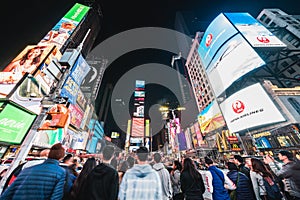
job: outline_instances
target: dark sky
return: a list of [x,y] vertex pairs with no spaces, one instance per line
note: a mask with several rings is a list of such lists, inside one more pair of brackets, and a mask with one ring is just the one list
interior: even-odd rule
[[[197,15],[199,20],[203,22],[202,25],[204,27],[215,17],[221,12],[239,11],[244,12],[248,12],[256,17],[261,10],[266,7],[271,8],[277,7],[291,14],[300,14],[300,7],[296,5],[297,1],[293,0],[213,0],[209,1],[195,0],[146,0],[142,1],[132,0],[128,1],[114,0],[98,0],[101,4],[103,8],[104,20],[104,25],[99,38],[99,41],[112,35],[131,28],[147,26],[156,26],[172,28],[176,11],[184,11],[193,10]],[[59,20],[76,2],[83,3],[83,0],[76,1],[74,0],[32,0],[28,1],[4,1],[1,6],[0,19],[1,19],[0,60],[0,69],[3,69],[27,44],[36,44]]]

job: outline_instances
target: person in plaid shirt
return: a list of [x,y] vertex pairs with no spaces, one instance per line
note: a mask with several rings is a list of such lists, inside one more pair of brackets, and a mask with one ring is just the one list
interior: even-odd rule
[[131,199],[140,200],[163,200],[161,181],[159,176],[157,172],[149,165],[147,161],[148,157],[148,149],[145,147],[140,147],[137,151],[137,160],[138,164],[136,164],[130,169],[126,172],[122,180],[120,187],[118,196],[120,200],[133,200]]

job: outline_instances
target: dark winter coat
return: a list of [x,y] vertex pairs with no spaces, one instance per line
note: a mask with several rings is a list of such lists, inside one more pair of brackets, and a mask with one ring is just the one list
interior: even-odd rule
[[203,199],[203,195],[202,195],[205,191],[205,187],[204,182],[201,175],[201,178],[197,180],[194,180],[194,177],[191,176],[188,172],[189,171],[183,171],[180,176],[181,188],[182,192],[183,192],[187,200],[201,200]]
[[23,170],[21,172],[17,177],[15,181],[11,184],[0,198],[2,200],[10,199],[11,200],[18,200],[31,199],[38,200],[53,199],[57,200],[62,199],[63,195],[64,185],[66,173],[64,169],[59,166],[59,161],[52,159],[48,159],[41,164],[30,167]]
[[88,176],[87,179],[87,183],[81,194],[79,194],[79,199],[82,200],[116,200],[118,196],[119,186],[119,177],[117,171],[110,165],[102,163],[101,163],[95,167]]
[[[234,182],[237,187],[236,191],[237,193],[237,200],[255,200],[255,196],[252,187],[251,188],[252,183],[246,175],[236,170],[232,170],[227,173],[227,176]],[[237,184],[238,174],[239,172],[239,180]]]

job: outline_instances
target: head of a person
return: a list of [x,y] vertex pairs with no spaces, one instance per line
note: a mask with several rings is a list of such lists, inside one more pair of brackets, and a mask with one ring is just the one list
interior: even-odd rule
[[68,165],[70,165],[74,164],[73,159],[73,155],[72,154],[68,154],[63,158],[62,162]]
[[141,146],[140,148],[139,146],[139,150],[138,148],[136,152],[137,156],[137,159],[142,162],[144,162],[148,160],[148,158],[149,152],[147,148],[143,146]]
[[82,169],[80,173],[80,174],[84,174],[86,177],[92,170],[93,169],[94,169],[97,163],[96,164],[96,159],[93,157],[89,158],[88,158],[84,164]]
[[281,150],[280,152],[279,150],[278,157],[281,161],[292,161],[293,159],[293,154],[290,152],[285,150]]
[[229,171],[238,170],[238,168],[235,163],[231,162],[227,162],[226,165]]
[[153,156],[154,161],[157,163],[161,162],[162,157],[161,157],[160,153],[156,152]]
[[262,163],[264,162],[256,158],[251,158],[252,168],[253,171],[259,173],[264,175],[262,176],[271,176],[270,172],[269,171],[266,167],[264,163]]
[[134,157],[130,156],[128,156],[127,160],[129,167],[129,168],[133,167],[133,166],[135,162],[135,161]]
[[103,157],[103,160],[108,161],[112,159],[114,155],[115,150],[113,146],[111,145],[106,145],[103,149],[102,153]]
[[212,165],[213,165],[213,160],[210,158],[206,156],[204,159],[205,164],[209,166]]
[[182,169],[181,161],[180,163],[178,160],[174,160],[173,164],[173,168],[174,170],[178,170],[181,171]]
[[125,172],[129,169],[129,165],[127,161],[126,160],[121,163],[118,171],[126,173]]
[[32,64],[36,64],[40,62],[41,56],[43,52],[44,46],[38,46],[34,47],[28,50],[24,56],[22,58],[20,63],[21,65],[25,63],[26,60],[32,60]]
[[196,168],[195,167],[194,161],[190,158],[188,157],[184,159],[183,162],[183,170],[188,170],[192,168]]
[[53,145],[50,149],[48,156],[49,159],[61,160],[65,155],[65,150],[62,145],[61,143],[57,143]]
[[234,163],[238,165],[245,163],[244,162],[244,160],[242,156],[238,155],[234,155]]

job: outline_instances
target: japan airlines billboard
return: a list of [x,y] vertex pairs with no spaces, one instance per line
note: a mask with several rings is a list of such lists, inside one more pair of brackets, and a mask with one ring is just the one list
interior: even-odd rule
[[275,123],[281,122],[286,120],[275,105],[271,99],[260,84],[259,82],[255,84],[247,87],[235,93],[228,98],[222,103],[220,105],[223,114],[228,127],[231,132],[236,132],[250,128]]
[[265,27],[254,18],[248,13],[223,13],[239,31],[248,41],[251,45],[253,47],[265,47],[263,48],[270,47],[285,47],[287,46]]

